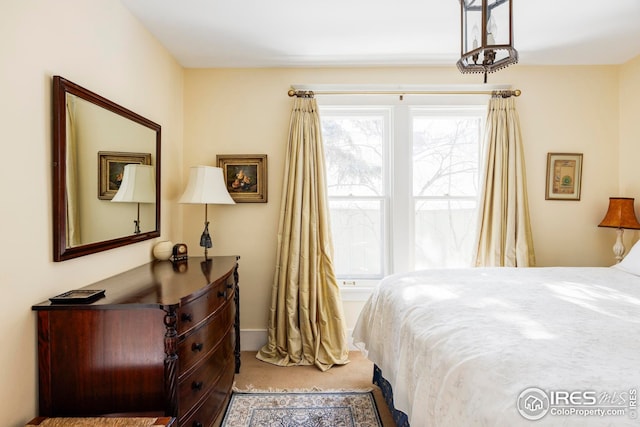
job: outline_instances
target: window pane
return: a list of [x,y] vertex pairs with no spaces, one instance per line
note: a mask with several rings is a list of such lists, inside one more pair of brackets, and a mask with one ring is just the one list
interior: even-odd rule
[[333,196],[383,196],[383,152],[384,118],[380,116],[345,117],[335,116],[327,116],[322,118],[322,128],[327,170],[327,182],[329,194]]
[[471,266],[472,247],[475,237],[477,218],[477,202],[473,200],[415,200],[415,250],[414,257],[416,269],[450,267],[467,267]]
[[383,217],[382,200],[370,201],[341,201],[331,200],[330,205],[331,226],[334,244],[334,264],[336,275],[340,277],[382,277],[382,227]]
[[413,117],[413,196],[475,196],[478,191],[478,169],[480,121],[479,117]]

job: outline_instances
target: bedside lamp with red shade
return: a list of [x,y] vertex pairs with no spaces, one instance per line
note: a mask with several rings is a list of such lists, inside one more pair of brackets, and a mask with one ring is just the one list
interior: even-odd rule
[[617,228],[617,238],[613,249],[615,257],[618,263],[623,259],[625,251],[622,237],[625,229],[640,229],[640,224],[636,217],[634,207],[634,198],[610,197],[608,210],[604,217],[598,226],[601,227]]

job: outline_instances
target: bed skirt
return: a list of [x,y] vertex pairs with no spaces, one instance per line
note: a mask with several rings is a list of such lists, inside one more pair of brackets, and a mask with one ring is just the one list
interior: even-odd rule
[[393,391],[391,386],[387,380],[383,377],[381,369],[376,365],[374,363],[373,374],[373,383],[378,386],[381,390],[386,403],[391,413],[397,427],[410,427],[407,415],[403,412],[396,409],[393,400]]

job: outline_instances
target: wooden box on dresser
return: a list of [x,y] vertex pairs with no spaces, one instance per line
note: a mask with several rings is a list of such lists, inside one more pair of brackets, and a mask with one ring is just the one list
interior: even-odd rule
[[49,301],[31,307],[37,312],[39,385],[39,416],[86,416],[161,415],[177,417],[179,427],[209,427],[223,412],[231,392],[234,375],[240,369],[238,257],[229,257],[191,258],[183,262],[155,261],[95,283],[82,289],[105,289],[105,296],[91,303],[53,303]]

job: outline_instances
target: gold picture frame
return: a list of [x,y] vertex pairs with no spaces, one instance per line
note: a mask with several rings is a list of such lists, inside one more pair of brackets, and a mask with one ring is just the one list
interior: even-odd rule
[[98,154],[98,198],[102,200],[111,200],[118,191],[124,171],[124,167],[128,164],[136,164],[151,165],[151,153],[114,152],[100,151]]
[[267,203],[267,155],[217,155],[216,159],[218,167],[222,168],[226,186],[229,193],[236,203]]
[[548,153],[547,157],[546,200],[568,200],[579,201],[581,196],[581,181],[583,158],[583,153]]

